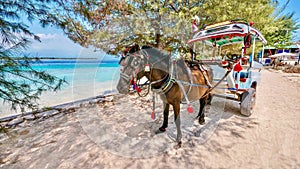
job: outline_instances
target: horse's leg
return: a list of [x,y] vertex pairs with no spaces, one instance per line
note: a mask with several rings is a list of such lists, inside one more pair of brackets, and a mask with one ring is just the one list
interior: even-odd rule
[[174,120],[176,125],[177,131],[177,137],[176,142],[177,140],[177,146],[174,148],[180,148],[182,143],[181,140],[182,136],[181,129],[180,124],[181,126],[180,113],[180,103],[175,104],[173,105],[174,113]]
[[198,101],[200,101],[200,107],[199,112],[197,117],[199,117],[199,124],[203,125],[205,122],[205,117],[204,119],[205,115],[204,112],[204,108],[206,104],[207,96],[203,98],[202,98]]
[[163,123],[162,125],[156,133],[156,134],[160,133],[165,132],[167,127],[168,127],[168,123],[169,109],[169,105],[168,103],[164,103],[164,109],[163,116],[164,120],[163,118]]
[[206,104],[211,105],[212,99],[213,99],[213,95],[214,94],[210,93],[209,92],[208,97],[206,101]]

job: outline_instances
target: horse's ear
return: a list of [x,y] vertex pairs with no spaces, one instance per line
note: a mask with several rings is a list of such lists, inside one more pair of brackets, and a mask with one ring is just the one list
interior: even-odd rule
[[132,45],[128,47],[129,51],[129,53],[134,53],[140,50],[139,45],[135,43],[133,44]]
[[139,45],[137,44],[135,44],[135,51],[139,51],[140,49]]
[[125,59],[125,56],[121,56],[121,57],[118,63],[120,66],[121,62]]

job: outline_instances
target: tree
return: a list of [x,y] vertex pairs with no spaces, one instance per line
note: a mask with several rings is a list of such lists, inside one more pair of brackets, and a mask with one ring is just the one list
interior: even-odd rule
[[27,26],[20,21],[21,17],[26,17],[30,21],[37,19],[41,21],[39,22],[45,23],[44,17],[48,15],[48,7],[43,4],[49,1],[43,0],[37,2],[33,0],[28,0],[24,1],[0,1],[0,68],[0,97],[3,101],[11,104],[13,109],[20,108],[22,111],[24,108],[35,109],[39,107],[37,101],[42,92],[49,90],[58,90],[65,81],[51,75],[46,72],[36,70],[32,68],[31,63],[39,62],[39,58],[32,58],[23,55],[24,50],[28,47],[31,38],[32,39],[40,41],[39,37],[30,31]]
[[[296,29],[295,22],[292,15],[279,15],[275,11],[283,10],[286,5],[280,6],[277,1],[271,0],[250,1],[240,0],[233,1],[229,0],[217,1],[219,0],[180,0],[176,1],[170,0],[129,0],[103,0],[99,1],[93,0],[76,1],[66,2],[62,0],[57,0],[57,4],[62,12],[56,12],[55,19],[49,19],[55,24],[63,29],[70,39],[84,46],[91,45],[103,49],[107,52],[116,53],[120,51],[127,45],[135,42],[141,44],[147,44],[162,49],[175,50],[180,47],[187,48],[186,41],[192,37],[191,28],[191,23],[195,15],[199,16],[200,20],[199,27],[221,21],[242,18],[246,20],[255,22],[255,27],[263,33],[271,45],[279,41],[291,41],[291,32]],[[284,30],[291,30],[283,35]]]
[[188,2],[157,1],[146,1],[142,0],[130,1],[123,1],[117,0],[107,1],[105,0],[98,2],[90,0],[66,3],[63,1],[58,1],[57,4],[65,12],[59,12],[55,15],[61,16],[50,20],[62,28],[69,37],[69,38],[82,45],[85,46],[91,45],[103,49],[107,52],[118,52],[125,46],[133,42],[145,44],[164,49],[176,46],[176,44],[182,44],[183,40],[187,40],[191,35],[190,23],[192,18],[190,14],[187,15],[186,11],[189,11],[186,7],[182,8],[182,6],[200,6],[202,2],[201,0],[192,0]]
[[291,0],[287,0],[282,4],[276,1],[274,2],[275,10],[272,16],[274,17],[274,21],[273,23],[276,28],[275,30],[271,32],[267,32],[266,35],[267,36],[270,43],[268,44],[279,48],[281,48],[285,46],[291,45],[294,43],[290,41],[293,40],[293,35],[299,27],[300,26],[298,22],[299,18],[294,18],[294,12],[290,13],[284,13],[286,8],[290,1]]

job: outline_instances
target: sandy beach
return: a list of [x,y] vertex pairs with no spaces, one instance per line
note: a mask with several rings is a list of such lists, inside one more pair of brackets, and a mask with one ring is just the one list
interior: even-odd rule
[[[150,97],[138,98],[134,95],[113,95],[113,100],[79,108],[74,113],[59,114],[49,118],[23,122],[6,133],[0,133],[0,168],[7,169],[30,168],[35,169],[46,168],[50,169],[57,168],[61,169],[72,168],[177,168],[224,168],[232,169],[247,168],[251,169],[258,168],[300,168],[300,112],[300,74],[289,74],[263,69],[260,83],[257,89],[255,112],[248,118],[239,114],[239,103],[219,98],[214,98],[211,106],[206,106],[206,122],[204,126],[197,124],[194,118],[197,114],[188,114],[185,105],[182,106],[181,115],[182,119],[183,145],[180,149],[174,149],[175,128],[173,113],[170,113],[168,131],[157,136],[153,132],[162,124],[161,102],[156,106],[157,117],[154,121],[150,117],[152,103]],[[198,108],[195,102],[194,109]]]
[[[87,83],[83,85],[79,84],[74,84],[73,86],[69,86],[65,89],[54,92],[47,91],[41,95],[39,102],[38,100],[39,106],[39,108],[50,107],[57,105],[71,102],[96,96],[107,91],[116,90],[114,84],[117,82],[105,82],[97,83],[92,81]],[[6,103],[1,103],[0,112],[0,118],[17,114],[19,114],[22,112],[19,110],[16,111],[11,109],[11,105],[10,105]],[[29,109],[25,112],[33,111]]]

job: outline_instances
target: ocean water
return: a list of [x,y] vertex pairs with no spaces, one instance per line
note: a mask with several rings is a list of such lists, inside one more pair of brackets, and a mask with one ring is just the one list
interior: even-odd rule
[[[61,90],[54,92],[48,91],[43,93],[40,98],[39,105],[40,103],[40,108],[50,106],[61,104],[91,97],[103,94],[103,92],[107,91],[116,90],[116,86],[119,78],[120,69],[117,61],[104,61],[93,59],[76,59],[78,60],[68,59],[65,60],[61,59],[54,60],[50,59],[48,60],[43,60],[39,63],[32,64],[32,67],[37,70],[45,71],[51,74],[60,78],[63,78],[68,82],[62,86]],[[0,117],[20,113],[10,110],[10,105],[0,103]]]
[[77,82],[81,82],[93,80],[96,82],[105,82],[118,79],[114,75],[119,72],[119,67],[118,62],[114,61],[104,61],[91,59],[89,60],[42,60],[41,63],[37,63],[32,65],[33,68],[37,70],[46,71],[55,76],[66,79],[68,83],[72,84]]

